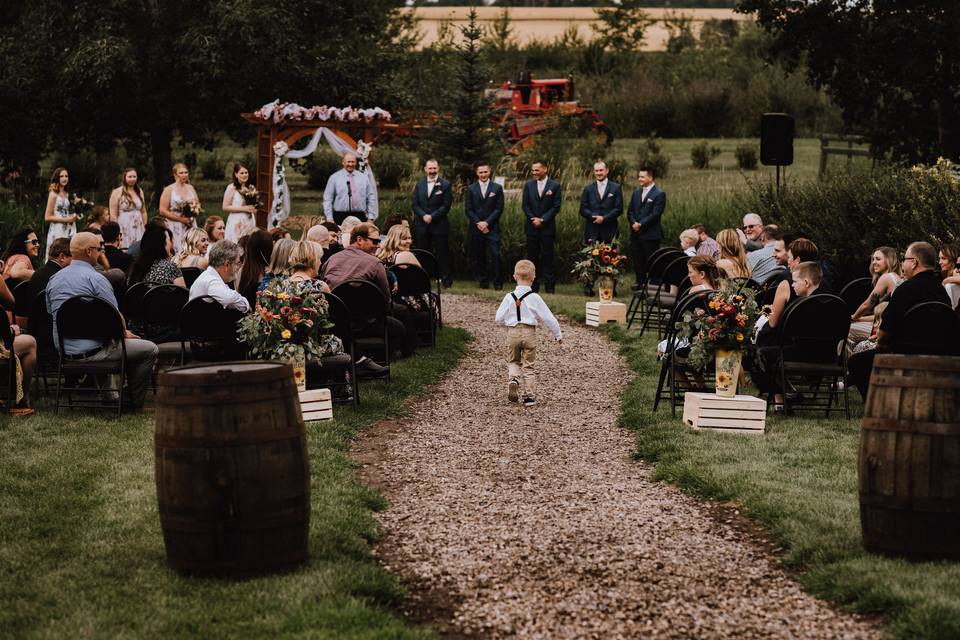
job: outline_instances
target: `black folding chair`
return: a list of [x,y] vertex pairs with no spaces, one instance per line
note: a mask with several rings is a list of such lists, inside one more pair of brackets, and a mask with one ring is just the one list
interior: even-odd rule
[[[379,364],[389,368],[391,353],[387,321],[389,301],[385,299],[380,289],[370,282],[361,280],[347,280],[334,288],[333,293],[343,301],[349,311],[350,316],[351,330],[358,353],[369,357]],[[379,360],[375,355],[381,356]]]
[[[850,315],[842,298],[831,294],[819,294],[795,300],[785,311],[778,347],[778,377],[784,397],[784,408],[788,414],[794,409],[823,410],[828,417],[831,411],[843,412],[850,418],[848,391],[844,385],[842,408],[837,400],[840,384],[846,378],[846,350],[844,346],[849,331]],[[791,401],[791,390],[798,392],[797,399]]]
[[181,267],[180,269],[184,279],[185,285],[188,290],[204,270],[196,267]]
[[[359,388],[355,363],[355,346],[350,321],[350,313],[344,302],[333,293],[325,293],[324,296],[328,304],[328,315],[333,327],[327,331],[340,338],[345,350],[344,354],[325,356],[317,363],[307,362],[307,389],[322,387],[328,387],[333,391],[338,388],[346,388],[350,390],[351,400],[339,398],[333,393],[333,403],[350,402],[355,405],[359,405]],[[317,384],[317,379],[322,382]]]
[[664,272],[669,264],[676,259],[687,254],[675,248],[667,247],[660,249],[651,256],[648,266],[645,282],[641,283],[639,289],[634,292],[627,310],[628,323],[627,328],[631,327],[638,312],[642,320],[646,314],[646,304],[656,296]]
[[128,323],[135,324],[145,318],[143,311],[143,300],[149,290],[159,285],[159,283],[147,281],[142,281],[130,286],[126,291],[123,297],[119,302],[121,311]]
[[[63,303],[57,311],[56,318],[58,341],[58,376],[55,406],[55,413],[59,413],[62,393],[67,393],[67,408],[112,408],[115,404],[118,418],[121,412],[127,363],[124,322],[120,314],[108,301],[92,296],[74,296]],[[113,341],[120,345],[120,357],[93,361],[89,361],[66,355],[64,345],[66,339],[83,339],[96,341],[105,345]],[[83,375],[92,376],[98,383],[92,386],[78,386]],[[117,387],[102,385],[100,381],[109,380],[110,375],[119,375]],[[116,403],[101,398],[103,391],[117,393]],[[79,400],[72,397],[75,393],[81,396]]]
[[[688,364],[686,354],[689,350],[690,335],[681,335],[676,325],[683,319],[685,312],[695,313],[697,309],[703,309],[705,313],[711,313],[708,304],[712,291],[703,291],[694,293],[688,293],[681,297],[672,311],[665,334],[666,348],[663,355],[653,410],[657,411],[660,401],[670,398],[672,416],[676,417],[676,408],[684,404],[684,394],[689,391],[709,391],[713,386],[713,372],[696,369]],[[684,346],[680,344],[681,340],[688,341]]]
[[852,315],[868,297],[873,290],[874,284],[871,277],[863,277],[854,280],[845,285],[841,290],[839,295],[846,304],[849,312]]
[[641,337],[650,325],[651,320],[656,323],[658,330],[658,335],[662,335],[666,323],[679,295],[679,288],[688,274],[687,264],[690,258],[681,252],[679,256],[672,254],[664,254],[671,260],[663,271],[654,294],[646,299],[646,312],[643,317],[640,333]]
[[914,305],[906,312],[902,325],[902,329],[894,339],[890,347],[890,352],[905,354],[945,355],[960,355],[960,317],[944,302],[929,301]]
[[192,299],[181,307],[179,316],[180,338],[180,364],[186,363],[188,352],[191,360],[206,362],[220,362],[246,359],[246,350],[238,340],[237,323],[244,315],[238,310],[224,308],[219,302],[210,296],[203,296]]
[[37,362],[36,375],[43,383],[44,393],[49,392],[50,378],[55,376],[58,369],[59,354],[53,336],[53,319],[47,310],[45,290],[39,292],[33,297],[28,314],[29,321],[26,330],[35,339],[37,346]]
[[417,259],[423,269],[435,283],[436,287],[436,299],[438,319],[438,327],[442,330],[442,285],[440,268],[439,263],[435,255],[430,251],[423,249],[412,249],[411,251]]
[[402,296],[417,297],[425,301],[428,306],[427,311],[417,311],[411,310],[418,325],[426,327],[426,335],[431,346],[436,345],[437,311],[431,284],[431,278],[425,270],[412,264],[393,265],[390,269],[397,279],[398,288],[397,295]]
[[181,343],[179,337],[180,313],[189,300],[189,289],[171,284],[164,284],[153,287],[147,291],[142,300],[141,305],[143,317],[148,319],[152,325],[168,328],[171,335],[176,335],[175,339],[158,343],[158,362],[175,363],[181,359]]

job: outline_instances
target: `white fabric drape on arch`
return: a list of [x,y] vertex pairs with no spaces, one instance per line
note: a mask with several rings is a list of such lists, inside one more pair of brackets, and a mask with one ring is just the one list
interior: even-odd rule
[[[302,158],[314,153],[322,136],[334,152],[341,157],[347,153],[357,153],[356,149],[329,129],[325,127],[319,127],[304,148],[297,150],[288,150],[285,154],[278,154],[272,172],[273,200],[270,210],[269,230],[283,223],[290,214],[291,207],[290,192],[285,177],[278,181],[278,177],[282,177],[284,172],[282,165],[284,155],[290,158]],[[378,196],[375,178],[368,161],[363,170],[364,174],[368,177],[374,194],[374,202],[378,204]],[[374,211],[374,220],[378,215],[378,211]]]

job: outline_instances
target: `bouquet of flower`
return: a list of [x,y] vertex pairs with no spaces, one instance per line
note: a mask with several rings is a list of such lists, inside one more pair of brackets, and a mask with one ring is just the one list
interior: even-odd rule
[[93,201],[86,200],[82,195],[78,193],[71,194],[70,202],[71,212],[77,215],[77,219],[81,220],[90,213],[94,205]]
[[582,259],[576,263],[571,273],[576,274],[582,283],[592,286],[598,278],[607,277],[616,280],[621,272],[621,267],[627,263],[627,256],[620,253],[616,245],[599,242],[588,241],[588,245],[580,253]]
[[202,209],[200,203],[189,200],[181,203],[176,210],[181,216],[189,218],[198,218],[202,213]]
[[682,319],[677,323],[678,337],[691,336],[691,347],[688,361],[692,366],[703,368],[713,360],[716,351],[721,350],[746,352],[752,350],[756,322],[760,314],[754,291],[737,283],[727,281],[719,290],[709,294],[708,311],[701,308],[685,312]]
[[266,359],[292,360],[302,348],[308,360],[318,361],[322,356],[343,352],[342,343],[336,336],[322,334],[321,330],[333,327],[328,318],[328,304],[321,292],[310,283],[296,282],[283,282],[275,279],[265,290],[258,292],[255,312],[244,317],[238,324],[240,340],[249,345],[251,354],[255,357]]
[[260,194],[255,186],[247,184],[241,187],[239,192],[244,199],[246,205],[253,205],[258,209],[262,209],[264,205]]

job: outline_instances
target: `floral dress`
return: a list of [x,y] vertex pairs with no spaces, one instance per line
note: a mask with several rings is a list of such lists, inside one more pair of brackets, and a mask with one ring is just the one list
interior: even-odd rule
[[118,204],[118,222],[122,234],[121,241],[121,248],[127,249],[132,243],[140,241],[144,232],[145,228],[143,221],[142,210],[143,203],[139,196],[135,194],[132,200],[126,192],[122,192]]
[[[172,234],[175,254],[181,250],[187,230],[196,226],[196,219],[191,217],[189,226],[173,220],[167,220],[168,227]],[[186,202],[192,201],[192,199],[185,199],[180,197],[175,189],[171,187],[170,210],[183,216],[180,207]]]
[[[228,214],[225,226],[224,239],[234,242],[238,242],[241,237],[248,234],[255,226],[255,222],[252,215],[248,213],[238,212],[234,212]],[[247,205],[243,195],[239,191],[235,190],[232,197],[231,206],[235,208]]]
[[[76,224],[72,222],[68,223],[53,222],[49,224],[47,233],[46,250],[44,256],[45,262],[48,258],[51,245],[56,239],[65,237],[70,238],[76,234]],[[57,195],[54,215],[60,217],[65,218],[70,215],[70,204],[68,196],[64,195]]]

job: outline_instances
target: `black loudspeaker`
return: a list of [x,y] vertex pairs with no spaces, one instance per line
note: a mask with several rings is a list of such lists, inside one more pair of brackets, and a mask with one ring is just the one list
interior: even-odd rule
[[783,113],[766,113],[762,115],[761,128],[761,146],[760,155],[762,165],[769,165],[788,166],[793,164],[793,143],[795,127],[794,119],[791,115]]

